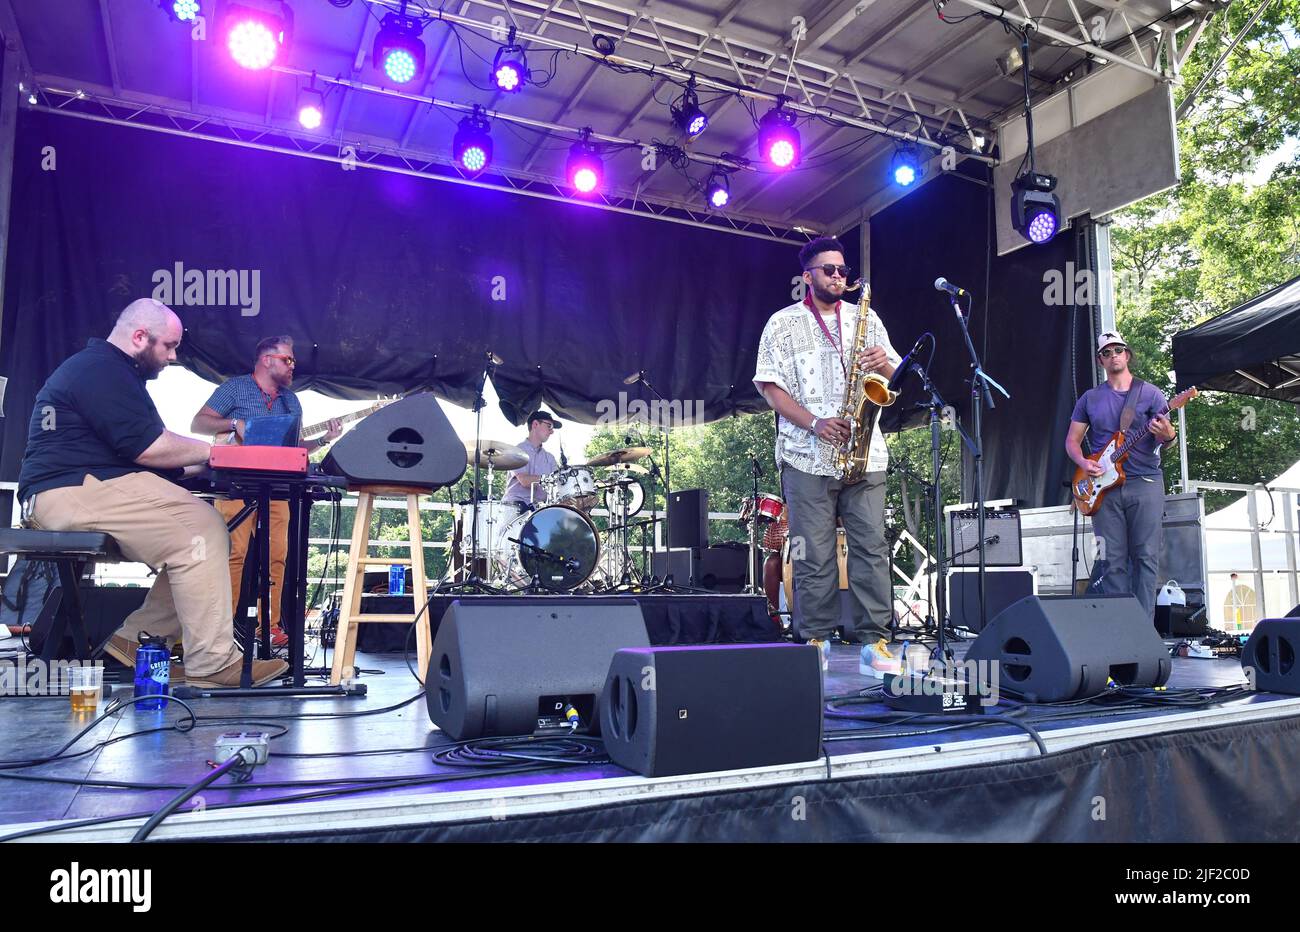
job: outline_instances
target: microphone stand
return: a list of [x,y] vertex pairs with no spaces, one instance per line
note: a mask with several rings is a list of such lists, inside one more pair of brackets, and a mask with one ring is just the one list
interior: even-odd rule
[[757,533],[759,518],[757,507],[759,494],[758,487],[758,482],[761,472],[757,457],[751,453],[752,486],[751,509],[749,528],[749,539],[746,593],[751,594],[759,594],[759,588],[756,584],[755,573],[755,566],[758,552]]
[[967,320],[960,307],[957,295],[950,292],[949,299],[963,334],[965,344],[971,359],[971,401],[973,441],[969,442],[972,458],[977,527],[978,553],[978,574],[979,610],[981,630],[987,625],[986,581],[985,496],[982,468],[983,441],[982,432],[982,413],[985,406],[991,410],[996,408],[990,386],[994,387],[1009,399],[1009,395],[1005,389],[984,372],[970,335]]
[[[478,557],[478,520],[480,499],[481,413],[485,403],[483,392],[490,373],[496,364],[493,354],[488,350],[482,376],[480,380],[474,405],[476,419],[471,519],[471,544],[469,560],[469,574],[464,582],[449,587],[444,591],[464,593],[468,591],[483,592],[491,594],[501,594],[501,590],[494,588],[478,576],[476,564]],[[490,561],[485,560],[487,573],[491,574]]]
[[[947,623],[946,598],[947,565],[943,555],[944,547],[944,529],[942,517],[943,499],[941,484],[941,417],[946,404],[931,380],[928,371],[917,362],[910,362],[908,371],[914,373],[921,379],[924,392],[930,400],[917,406],[929,409],[931,444],[931,465],[933,478],[931,488],[931,504],[934,526],[934,543],[933,556],[936,574],[934,596],[931,604],[937,635],[937,652],[941,664],[947,664],[949,657],[945,634],[945,628]],[[974,454],[974,444],[959,425],[955,426],[967,446]]]
[[[666,575],[671,575],[671,528],[667,504],[671,489],[670,455],[669,444],[669,429],[661,422],[659,426],[663,433],[664,443],[664,473],[663,478],[666,508],[664,520],[665,536],[665,550],[669,555],[666,559]],[[661,403],[661,411],[670,410],[667,402],[642,371],[639,375],[638,381],[644,384]]]

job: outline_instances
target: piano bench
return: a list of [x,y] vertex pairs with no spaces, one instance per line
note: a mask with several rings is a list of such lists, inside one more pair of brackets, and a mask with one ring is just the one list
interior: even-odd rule
[[[40,655],[42,660],[68,659],[91,660],[96,650],[87,633],[78,582],[86,564],[93,562],[123,562],[127,561],[113,537],[105,533],[74,531],[63,532],[20,528],[0,529],[0,553],[22,557],[28,560],[53,563],[58,569],[59,585],[50,587],[45,601],[32,625],[32,637],[42,641]],[[72,658],[59,658],[61,645],[70,633],[72,641]]]

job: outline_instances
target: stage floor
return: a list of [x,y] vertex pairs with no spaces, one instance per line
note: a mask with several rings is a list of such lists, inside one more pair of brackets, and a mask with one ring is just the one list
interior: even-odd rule
[[[429,752],[450,742],[429,722],[420,686],[399,654],[357,655],[369,693],[365,698],[193,700],[200,726],[186,733],[170,727],[184,716],[179,706],[156,712],[128,709],[102,722],[71,751],[111,742],[80,757],[0,772],[0,837],[40,824],[149,814],[206,773],[218,734],[233,730],[285,731],[271,742],[271,760],[241,787],[224,778],[157,828],[154,839],[411,840],[838,840],[1047,839],[1086,836],[1163,840],[1257,831],[1239,806],[1166,825],[1164,811],[1235,783],[1267,788],[1283,811],[1295,812],[1289,777],[1270,787],[1274,769],[1291,771],[1300,734],[1300,698],[1251,693],[1208,708],[1115,711],[1077,706],[1054,721],[1036,723],[1050,753],[1045,759],[1025,731],[1005,725],[955,726],[945,732],[911,733],[898,722],[863,737],[864,723],[826,719],[826,757],[816,762],[697,776],[645,779],[611,764],[574,766],[507,776],[436,765]],[[65,698],[5,698],[3,759],[10,761],[52,754],[91,720],[72,716]],[[1245,683],[1238,661],[1175,659],[1169,687],[1227,687]],[[857,673],[857,647],[836,644],[826,685],[826,697],[850,696],[876,682]],[[127,841],[141,822],[138,818],[58,831],[50,840]],[[1217,786],[1194,786],[1206,770],[1186,755],[1226,754]],[[1277,840],[1296,837],[1293,817],[1279,826]],[[1270,819],[1271,803],[1257,808],[1247,800],[1246,814]],[[946,808],[964,814],[955,825],[938,817]],[[222,810],[221,803],[257,802],[257,806]],[[1105,815],[1107,802],[1128,821]]]

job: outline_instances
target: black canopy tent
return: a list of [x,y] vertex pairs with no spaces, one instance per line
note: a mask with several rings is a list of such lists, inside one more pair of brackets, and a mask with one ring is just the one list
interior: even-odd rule
[[1201,388],[1269,398],[1300,404],[1300,277],[1297,277],[1222,314],[1174,335],[1172,349],[1178,391],[1193,386]]

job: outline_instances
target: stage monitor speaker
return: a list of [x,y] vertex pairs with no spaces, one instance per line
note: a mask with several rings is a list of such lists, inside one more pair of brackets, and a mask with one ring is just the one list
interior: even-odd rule
[[1300,603],[1288,612],[1285,617],[1290,618],[1295,618],[1300,617]]
[[823,698],[819,651],[808,645],[770,644],[620,649],[610,665],[601,704],[602,732],[607,752],[616,764],[646,776],[657,777],[784,764],[818,759],[821,753]]
[[466,471],[467,453],[433,394],[422,392],[388,405],[363,419],[335,443],[321,466],[327,473],[344,476],[354,485],[396,485],[436,490],[456,483]]
[[[1019,567],[1023,564],[1020,512],[1016,509],[997,510],[985,509],[985,567]],[[953,566],[979,566],[978,510],[953,511],[950,515],[950,551]]]
[[1293,620],[1294,616],[1278,619],[1263,619],[1258,622],[1242,650],[1241,664],[1248,677],[1252,677],[1250,672],[1253,668],[1253,688],[1260,691],[1300,696],[1300,666],[1296,662],[1300,649],[1300,620]]
[[567,729],[566,708],[571,705],[580,718],[579,732],[599,734],[599,698],[612,657],[621,648],[648,646],[649,642],[641,610],[635,599],[561,596],[517,597],[455,601],[448,607],[434,639],[426,681],[427,707],[431,720],[454,740],[531,734],[552,729]]
[[1137,599],[1131,595],[1071,597],[1029,597],[1014,603],[994,618],[969,649],[965,659],[998,663],[999,688],[1033,701],[1051,702],[1087,698],[1105,692],[1109,678],[1123,686],[1153,687],[1165,684],[1171,672],[1171,657]]
[[[952,572],[948,575],[948,609],[952,627],[965,628],[976,633],[982,630],[979,606],[979,592],[978,569]],[[993,619],[1002,611],[1019,600],[1034,594],[1034,574],[1028,570],[990,569],[985,573],[986,583],[985,597],[987,619]]]
[[708,512],[709,508],[709,492],[705,489],[689,489],[671,493],[668,497],[667,510],[669,547],[701,550],[709,546]]

